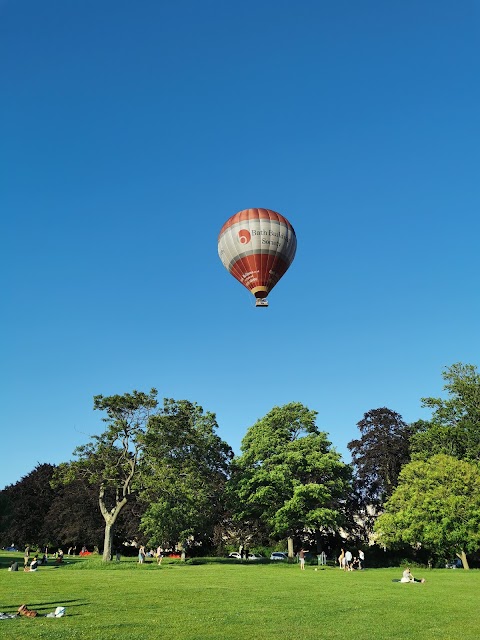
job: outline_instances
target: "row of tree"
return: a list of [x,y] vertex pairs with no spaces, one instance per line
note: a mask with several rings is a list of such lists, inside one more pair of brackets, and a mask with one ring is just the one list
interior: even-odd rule
[[159,407],[156,390],[94,398],[94,409],[103,412],[106,430],[75,450],[74,460],[57,467],[43,463],[23,479],[0,492],[0,544],[81,545],[103,546],[103,560],[111,560],[113,548],[128,540],[169,548],[180,545],[193,553],[223,553],[226,545],[270,546],[288,541],[291,546],[308,542],[321,550],[334,549],[346,536],[354,544],[376,541],[385,548],[422,549],[433,558],[460,557],[467,568],[467,554],[477,554],[480,545],[480,377],[475,366],[458,363],[443,371],[447,399],[425,398],[422,404],[432,410],[432,419],[407,425],[399,414],[387,408],[371,409],[358,424],[361,436],[349,443],[353,464],[346,464],[316,424],[317,413],[297,402],[274,408],[248,430],[242,442],[241,454],[235,458],[229,445],[218,436],[215,415],[188,401],[165,400]]

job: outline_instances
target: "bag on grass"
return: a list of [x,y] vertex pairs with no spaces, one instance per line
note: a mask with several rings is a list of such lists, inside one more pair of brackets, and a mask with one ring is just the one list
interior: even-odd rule
[[24,604],[19,607],[18,612],[19,615],[27,617],[35,617],[38,615],[37,611],[32,610],[28,609],[26,605]]
[[66,611],[65,607],[62,607],[60,606],[56,608],[54,612],[47,614],[46,617],[55,618],[63,617],[64,616]]

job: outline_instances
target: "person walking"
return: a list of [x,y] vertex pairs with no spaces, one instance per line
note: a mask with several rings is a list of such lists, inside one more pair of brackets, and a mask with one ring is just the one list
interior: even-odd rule
[[163,558],[163,550],[159,545],[156,552],[157,562],[158,563],[156,564],[161,565]]

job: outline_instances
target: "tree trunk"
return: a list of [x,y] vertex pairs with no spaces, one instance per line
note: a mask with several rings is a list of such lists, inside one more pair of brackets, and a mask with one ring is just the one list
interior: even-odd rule
[[112,549],[113,531],[116,520],[120,512],[127,502],[127,498],[125,495],[122,500],[117,500],[115,507],[109,511],[106,506],[104,501],[105,491],[104,487],[101,485],[99,496],[99,507],[105,522],[104,547],[102,560],[109,563],[112,559]]
[[289,537],[287,538],[288,560],[291,564],[294,560],[294,555],[293,538]]
[[113,529],[111,524],[106,522],[105,525],[104,539],[103,554],[102,558],[103,562],[110,562],[112,558],[112,549]]
[[469,567],[467,557],[464,551],[462,550],[461,552],[456,554],[461,560],[462,561],[463,569],[468,570],[469,570]]
[[317,555],[321,553],[323,551],[322,544],[322,537],[319,531],[315,531],[315,539],[316,549]]

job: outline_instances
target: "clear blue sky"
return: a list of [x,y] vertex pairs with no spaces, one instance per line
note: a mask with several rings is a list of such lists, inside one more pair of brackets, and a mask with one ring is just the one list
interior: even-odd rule
[[[347,442],[358,435],[356,424],[368,410],[387,405],[409,421],[428,416],[419,398],[442,394],[444,367],[459,361],[480,365],[479,313],[480,107],[480,6],[478,1],[357,0],[128,1],[0,0],[1,140],[2,287],[4,291],[1,340],[2,371],[0,488],[16,481],[40,463],[69,461],[74,448],[102,429],[101,415],[92,411],[92,396],[158,388],[160,398],[189,399],[218,414],[219,434],[237,451],[248,428],[275,406],[298,400],[318,412],[318,424],[348,460]],[[271,208],[286,216],[297,230],[298,248],[295,263],[271,295],[269,309],[254,309],[252,296],[225,271],[217,255],[217,235],[226,218],[249,206]]]

